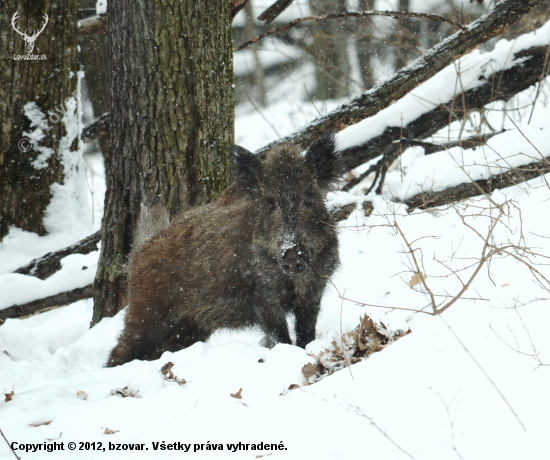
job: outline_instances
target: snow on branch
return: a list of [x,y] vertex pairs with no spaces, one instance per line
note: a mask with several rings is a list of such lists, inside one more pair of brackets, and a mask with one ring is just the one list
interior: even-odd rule
[[[458,86],[458,92],[453,90],[446,96],[440,93],[437,103],[428,104],[425,97],[434,87],[433,82],[404,98],[385,111],[349,129],[360,134],[364,140],[356,142],[357,137],[351,132],[344,140],[349,146],[343,145],[342,154],[347,168],[351,169],[380,156],[379,161],[358,177],[353,178],[342,190],[348,191],[371,173],[376,173],[379,180],[377,193],[380,193],[385,171],[404,151],[403,145],[420,145],[429,153],[454,147],[470,148],[481,145],[494,136],[487,134],[470,139],[460,139],[450,143],[439,145],[422,141],[456,120],[465,120],[473,112],[483,111],[485,106],[495,101],[507,101],[519,93],[541,81],[545,67],[547,46],[533,46],[510,55],[506,49],[499,51],[497,46],[496,53],[507,55],[500,63],[486,53],[483,60],[491,63],[491,67],[467,64],[472,69],[477,69],[475,73],[465,77],[457,74],[455,68],[445,69],[450,73],[438,75],[438,80],[448,86],[448,82],[459,79],[470,82],[470,87]],[[391,127],[383,120],[389,120],[395,122]],[[407,112],[403,121],[400,116],[403,111]],[[545,36],[540,30],[538,36]],[[523,40],[518,39],[516,46]],[[550,25],[547,32],[550,36]]]
[[61,259],[72,254],[87,254],[97,250],[97,246],[100,241],[100,233],[99,231],[72,245],[55,252],[51,252],[39,258],[35,259],[28,264],[14,271],[15,273],[34,276],[43,280],[57,272],[61,267]]
[[339,131],[379,112],[400,99],[461,56],[467,53],[501,33],[507,27],[529,12],[531,8],[539,4],[543,0],[504,0],[496,5],[492,11],[467,26],[465,30],[461,30],[449,37],[421,56],[414,62],[398,71],[393,77],[343,104],[337,109],[315,120],[298,131],[263,147],[256,153],[263,153],[276,146],[288,143],[293,143],[304,147],[308,145],[319,136],[328,131],[334,130]]

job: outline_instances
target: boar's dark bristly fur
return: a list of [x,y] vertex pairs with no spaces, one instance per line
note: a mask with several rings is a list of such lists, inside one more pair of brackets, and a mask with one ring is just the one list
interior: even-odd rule
[[263,160],[241,147],[234,147],[233,155],[235,183],[227,189],[218,201],[184,212],[167,228],[149,240],[133,254],[128,265],[129,288],[129,306],[123,331],[106,365],[115,366],[136,359],[155,360],[165,351],[175,351],[206,339],[218,328],[238,329],[258,326],[266,333],[265,346],[273,346],[278,343],[291,343],[286,318],[289,313],[295,318],[296,346],[304,347],[315,338],[315,330],[321,299],[327,283],[338,264],[338,242],[335,229],[330,225],[324,199],[340,172],[340,157],[336,150],[334,135],[330,135],[317,140],[303,156],[295,146],[285,146],[269,152]]

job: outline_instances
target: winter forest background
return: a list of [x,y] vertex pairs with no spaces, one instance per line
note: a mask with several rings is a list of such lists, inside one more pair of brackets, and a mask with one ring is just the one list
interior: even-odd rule
[[[5,395],[0,402],[0,458],[172,458],[183,453],[158,447],[182,442],[196,458],[282,458],[550,459],[550,338],[549,129],[550,2],[538,0],[259,0],[218,2],[170,1],[40,1],[6,0],[0,7],[0,385]],[[323,299],[316,340],[303,349],[281,343],[270,350],[261,346],[259,330],[219,331],[207,341],[150,362],[135,361],[113,369],[102,368],[121,328],[126,303],[125,264],[129,253],[184,210],[214,200],[231,181],[229,147],[235,143],[259,154],[286,141],[305,148],[318,136],[335,131],[345,164],[338,189],[326,196],[331,222],[339,231],[341,265]],[[22,35],[45,25],[29,54]],[[44,54],[48,59],[29,61],[14,57]],[[51,443],[63,443],[63,450],[45,452]]]

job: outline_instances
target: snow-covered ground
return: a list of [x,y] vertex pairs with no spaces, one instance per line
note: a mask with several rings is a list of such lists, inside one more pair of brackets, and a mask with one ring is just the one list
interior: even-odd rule
[[[521,132],[496,110],[487,113],[492,127],[509,129],[478,150],[448,150],[424,157],[420,148],[410,148],[389,172],[383,197],[370,196],[376,208],[368,218],[358,209],[339,225],[341,265],[324,297],[316,338],[305,350],[285,344],[263,349],[259,331],[217,332],[210,340],[150,362],[132,362],[116,368],[102,368],[121,328],[123,312],[89,330],[92,308],[91,299],[22,320],[7,320],[0,328],[0,387],[7,396],[0,403],[0,428],[20,459],[98,459],[181,458],[183,452],[196,458],[381,459],[550,459],[550,291],[549,175],[454,206],[410,213],[391,198],[411,196],[412,190],[435,189],[481,177],[499,164],[523,164],[518,160],[547,155],[550,111],[546,103],[549,84],[544,85],[530,125],[528,119],[536,89],[527,91],[506,105]],[[69,244],[96,230],[99,223],[90,212],[90,200],[67,199],[67,216],[57,208],[49,214],[59,220],[46,238],[13,229],[0,245],[0,308],[8,307],[13,299],[29,299],[66,282],[81,283],[92,273],[97,254],[66,258],[61,272],[45,281],[9,272],[36,257]],[[312,356],[340,341],[342,334],[353,329],[365,313],[392,329],[409,329],[413,332],[365,360],[311,385],[304,385],[303,365],[316,361]],[[258,113],[237,109],[237,142],[252,150],[290,132],[317,115],[315,109],[289,91],[288,97]],[[352,145],[364,132],[373,132],[398,114],[400,101],[382,115],[339,135],[341,144]],[[329,194],[330,206],[340,202],[361,201],[369,179],[346,194]],[[441,315],[432,317],[428,287],[440,309],[451,302],[475,273],[468,290]],[[182,385],[165,379],[159,369],[171,360],[173,374],[187,382]],[[7,443],[0,439],[0,458],[15,458]],[[432,104],[447,96],[432,91]],[[339,101],[334,101],[316,109],[333,108]],[[493,255],[478,269],[481,257]],[[77,202],[82,208],[80,213],[71,213]],[[101,163],[94,163],[94,170],[101,174]],[[420,280],[419,271],[426,275],[425,286]],[[63,450],[45,451],[55,445]],[[433,137],[438,141],[448,130]],[[132,447],[145,450],[115,450]]]

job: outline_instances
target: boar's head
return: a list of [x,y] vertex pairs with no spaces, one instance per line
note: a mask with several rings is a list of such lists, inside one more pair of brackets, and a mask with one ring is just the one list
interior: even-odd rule
[[253,227],[253,249],[260,263],[278,264],[283,273],[290,276],[297,276],[307,270],[330,245],[334,245],[336,238],[334,229],[328,224],[329,218],[324,201],[326,194],[334,185],[336,179],[341,172],[341,158],[337,150],[335,138],[332,134],[321,138],[312,144],[303,155],[297,147],[290,145],[280,147],[268,152],[263,160],[242,147],[234,146],[234,173],[236,181],[235,185],[245,199],[254,201],[254,214],[249,220]]

